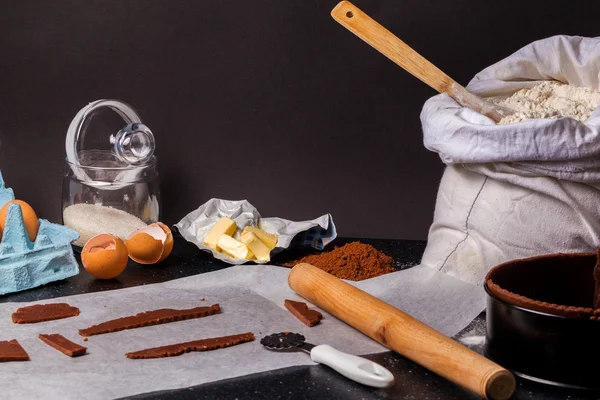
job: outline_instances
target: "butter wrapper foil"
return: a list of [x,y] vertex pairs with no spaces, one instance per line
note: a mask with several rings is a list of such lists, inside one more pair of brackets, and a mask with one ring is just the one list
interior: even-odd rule
[[238,265],[247,263],[268,264],[270,261],[248,260],[236,259],[212,249],[204,245],[204,238],[221,217],[229,217],[235,221],[238,228],[233,237],[238,240],[244,227],[253,226],[278,236],[277,246],[271,252],[271,257],[276,254],[286,249],[294,247],[311,247],[321,250],[337,237],[337,232],[331,214],[326,214],[312,220],[297,222],[275,217],[263,218],[255,207],[246,200],[235,201],[212,198],[195,210],[183,217],[175,226],[183,237],[188,241],[195,244],[200,249],[211,253],[214,257],[230,264]]

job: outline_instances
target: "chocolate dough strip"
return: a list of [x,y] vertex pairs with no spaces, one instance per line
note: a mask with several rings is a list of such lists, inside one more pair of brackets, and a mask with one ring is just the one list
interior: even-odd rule
[[14,339],[9,341],[0,341],[0,362],[15,361],[29,361],[29,357],[26,351],[22,347],[17,340]]
[[71,357],[75,357],[80,356],[86,354],[87,348],[79,345],[67,339],[63,336],[59,334],[40,334],[38,338],[50,346],[67,355]]
[[195,351],[209,351],[217,349],[229,347],[256,340],[252,332],[222,337],[204,339],[158,347],[146,349],[130,353],[126,353],[126,357],[133,359],[145,359],[167,357],[178,356],[184,353]]
[[309,327],[312,327],[318,324],[323,317],[321,313],[315,310],[308,309],[307,303],[285,299],[284,304],[287,309],[296,317],[302,322]]
[[79,315],[80,311],[78,308],[65,303],[55,303],[51,304],[41,304],[23,307],[18,309],[15,313],[12,314],[12,318],[13,322],[18,324],[31,323],[35,323],[66,318]]
[[506,289],[502,288],[491,279],[489,277],[485,282],[489,290],[497,297],[501,300],[514,305],[536,311],[573,318],[589,319],[593,312],[593,308],[584,307],[559,305],[531,299],[527,297],[510,292]]
[[86,337],[129,329],[161,324],[190,319],[203,317],[216,314],[220,312],[220,308],[219,304],[215,304],[209,307],[198,307],[190,309],[177,310],[175,309],[160,309],[139,313],[133,316],[129,316],[107,321],[78,331],[79,335]]

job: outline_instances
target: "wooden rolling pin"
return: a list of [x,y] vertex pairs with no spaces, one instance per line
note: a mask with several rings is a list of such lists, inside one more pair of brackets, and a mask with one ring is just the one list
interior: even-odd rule
[[484,398],[492,400],[507,400],[514,393],[516,385],[514,377],[511,372],[396,308],[316,267],[306,263],[300,263],[293,267],[288,278],[289,286],[302,297],[390,349],[402,355]]

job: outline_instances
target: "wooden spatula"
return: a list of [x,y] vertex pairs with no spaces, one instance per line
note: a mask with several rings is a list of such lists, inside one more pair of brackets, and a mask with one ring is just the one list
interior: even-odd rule
[[342,1],[332,10],[331,15],[336,21],[401,67],[440,93],[446,93],[464,107],[470,108],[498,122],[504,117],[513,114],[514,110],[494,104],[468,91],[463,87],[401,40],[351,3],[347,1]]

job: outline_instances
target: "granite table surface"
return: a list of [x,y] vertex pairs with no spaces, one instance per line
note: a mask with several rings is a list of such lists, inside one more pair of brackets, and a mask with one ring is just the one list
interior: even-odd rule
[[[286,399],[413,399],[418,400],[449,399],[479,399],[479,397],[465,390],[392,351],[365,356],[386,367],[394,374],[397,383],[390,389],[371,388],[351,381],[325,366],[318,365],[290,367],[181,389],[140,394],[127,399]],[[170,257],[161,264],[150,266],[142,266],[132,262],[118,278],[106,281],[96,280],[83,270],[76,276],[26,291],[0,296],[0,302],[26,302],[71,295],[156,283],[226,268],[230,265],[215,259],[209,254],[198,249],[175,232],[175,247]],[[393,257],[395,269],[406,269],[418,264],[426,245],[425,241],[346,238],[338,237],[328,248],[358,240],[370,244]],[[512,399],[567,399],[571,400],[600,399],[600,394],[571,391],[538,384],[517,378],[517,389]],[[484,312],[454,338],[478,353],[483,354],[485,343],[485,313]],[[273,256],[272,265],[281,265],[314,251],[308,250],[290,250]]]

